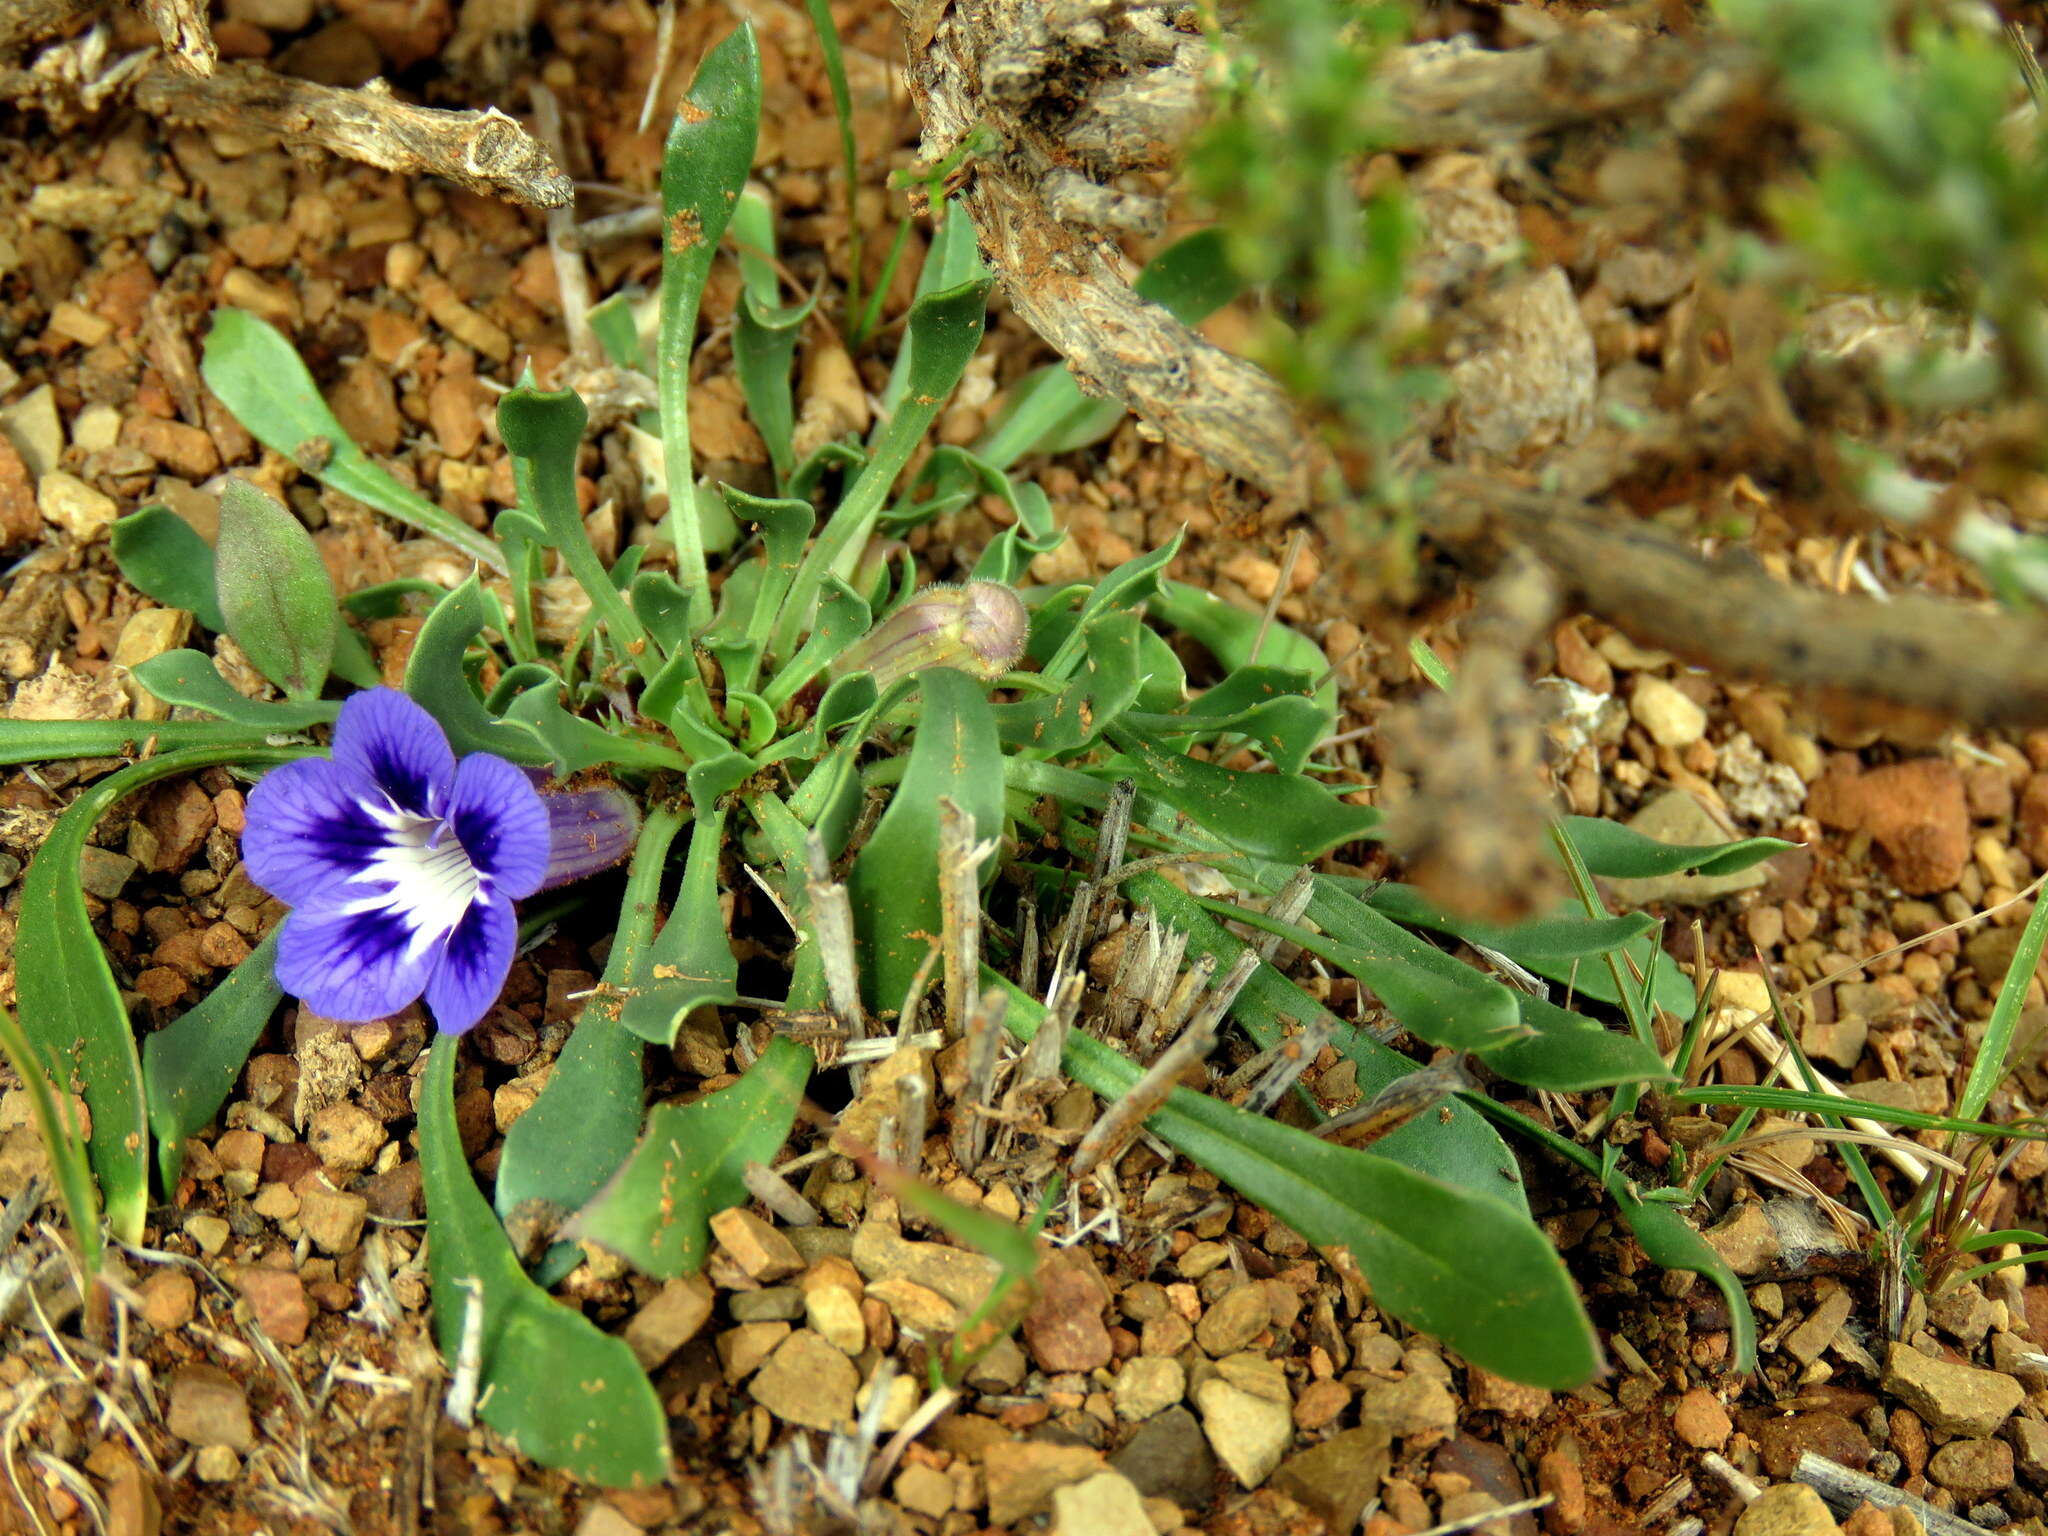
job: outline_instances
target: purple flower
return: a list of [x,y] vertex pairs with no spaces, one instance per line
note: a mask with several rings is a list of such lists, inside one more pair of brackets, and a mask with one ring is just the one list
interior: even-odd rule
[[443,1033],[465,1032],[496,1002],[516,951],[513,901],[616,862],[632,845],[632,803],[609,789],[543,797],[521,768],[487,752],[456,758],[438,722],[402,692],[378,687],[355,694],[342,707],[334,732],[332,758],[296,760],[269,773],[250,795],[242,850],[253,880],[292,909],[280,933],[276,965],[278,984],[321,1015],[351,1023],[382,1019],[423,996]]

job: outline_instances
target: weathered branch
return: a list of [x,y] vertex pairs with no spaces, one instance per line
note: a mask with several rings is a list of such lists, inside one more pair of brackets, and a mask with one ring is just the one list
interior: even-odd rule
[[[899,0],[909,34],[912,92],[923,118],[926,159],[942,159],[978,126],[995,132],[1002,149],[979,163],[961,198],[1017,312],[1064,357],[1085,388],[1115,397],[1170,438],[1295,507],[1307,499],[1309,435],[1281,387],[1255,365],[1223,353],[1129,289],[1122,253],[1095,229],[1063,220],[1076,154],[1060,137],[1083,129],[1100,143],[1099,111],[1085,79],[1053,78],[1068,61],[1116,44],[1115,21],[1088,4],[1049,9],[1021,0],[953,0],[942,6]],[[2048,624],[1919,596],[1885,602],[1821,593],[1778,582],[1738,556],[1703,557],[1663,530],[1565,498],[1516,493],[1491,480],[1457,477],[1451,495],[1421,508],[1423,532],[1459,559],[1489,570],[1506,544],[1532,552],[1567,596],[1641,640],[1723,671],[1851,694],[1980,724],[2033,725],[2048,722]],[[1725,40],[1654,36],[1591,16],[1537,46],[1497,52],[1434,44],[1400,51],[1385,71],[1391,143],[1408,148],[1467,146],[1494,150],[1576,123],[1653,110],[1678,127],[1694,126],[1757,83],[1757,65]],[[1118,89],[1168,100],[1174,64],[1152,85],[1134,70],[1115,76]],[[1046,34],[1060,16],[1091,31],[1063,55]],[[1050,114],[1034,84],[1080,105]],[[1502,733],[1473,731],[1472,740],[1502,742]]]
[[141,0],[143,9],[157,28],[166,54],[196,77],[205,78],[213,74],[218,61],[217,49],[206,17],[204,0]]
[[250,63],[228,64],[203,81],[157,59],[142,74],[131,91],[137,105],[151,114],[185,125],[231,125],[240,133],[267,134],[287,143],[308,145],[401,174],[439,176],[485,195],[552,209],[573,199],[573,183],[520,124],[496,109],[455,111],[422,107],[399,101],[379,81],[354,92],[274,74]]
[[74,22],[90,16],[104,8],[107,0],[14,0],[0,11],[0,57],[13,55],[28,45],[62,32]]
[[[934,20],[928,8],[899,0],[911,38],[910,84],[923,121],[926,159],[940,161],[978,128],[993,132],[1004,147],[965,184],[960,196],[1014,310],[1064,356],[1083,390],[1120,399],[1169,438],[1196,448],[1231,473],[1279,493],[1303,493],[1306,479],[1293,406],[1259,368],[1214,346],[1131,292],[1123,253],[1103,233],[1058,218],[1050,200],[1071,191],[1070,154],[1061,147],[1064,130],[1078,126],[1098,149],[1110,143],[1094,108],[1066,123],[1047,122],[1038,88],[1064,57],[1048,37],[1049,11],[1036,0],[987,0],[955,5]],[[1138,56],[1158,55],[1155,39],[1122,16],[1088,18],[1109,43],[1111,26],[1123,26]],[[1185,101],[1186,81],[1176,64],[1160,68],[1159,92],[1171,102]],[[1125,73],[1117,88],[1127,98],[1142,91],[1143,77]]]
[[1983,725],[2029,726],[2048,721],[2048,622],[1934,597],[1903,595],[1887,601],[1818,591],[1774,579],[1741,550],[1709,558],[1652,523],[1460,476],[1445,487],[1494,518],[1513,542],[1531,550],[1581,605],[1638,638],[1727,675],[1746,676],[1817,690],[1829,689]]

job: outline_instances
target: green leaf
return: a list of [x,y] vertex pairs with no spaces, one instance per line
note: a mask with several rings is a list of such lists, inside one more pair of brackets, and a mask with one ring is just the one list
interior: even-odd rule
[[827,573],[848,578],[896,479],[928,431],[982,340],[990,278],[983,276],[923,297],[913,304],[898,365],[904,372],[907,389],[876,437],[870,459],[811,548],[792,585],[789,601],[774,631],[770,652],[779,658],[791,654],[797,636],[810,621]]
[[787,1140],[813,1062],[810,1052],[785,1036],[777,1036],[737,1082],[687,1104],[657,1106],[649,1115],[646,1135],[614,1180],[571,1222],[568,1235],[618,1253],[646,1273],[666,1280],[701,1268],[708,1248],[708,1218],[749,1198],[742,1174],[748,1162],[769,1163]]
[[1382,818],[1376,809],[1348,804],[1324,786],[1299,775],[1243,772],[1173,753],[1125,726],[1111,726],[1107,736],[1126,754],[1103,765],[1103,772],[1135,779],[1141,791],[1181,813],[1208,834],[1255,857],[1293,864],[1306,863],[1345,843],[1375,834]]
[[[1391,882],[1366,882],[1333,876],[1340,885],[1356,890],[1369,905],[1405,926],[1445,933],[1494,950],[1542,977],[1564,984],[1577,996],[1618,1006],[1621,1001],[1608,966],[1586,963],[1615,948],[1624,951],[1644,974],[1650,974],[1649,957],[1660,924],[1643,913],[1594,920],[1570,902],[1549,917],[1506,926],[1493,925],[1439,909],[1413,887]],[[1680,1017],[1690,1017],[1694,1002],[1691,980],[1666,958],[1658,963],[1652,976],[1652,1003]]]
[[[980,258],[978,242],[971,220],[959,205],[947,199],[934,208],[934,233],[915,287],[911,314],[915,315],[918,305],[977,281],[985,287],[992,276]],[[923,344],[914,330],[908,330],[879,400],[881,421],[872,439],[876,446],[906,397],[932,392],[919,386],[918,370],[929,372],[929,361],[916,355]],[[958,377],[957,368],[946,380],[943,389],[949,392]]]
[[[1146,1124],[1150,1130],[1316,1245],[1347,1248],[1370,1286],[1375,1304],[1408,1325],[1434,1335],[1468,1361],[1511,1380],[1567,1391],[1592,1379],[1602,1365],[1597,1337],[1555,1248],[1532,1220],[1503,1203],[1372,1153],[1343,1147],[1185,1089],[1176,1089]],[[1111,1101],[1131,1092],[1142,1070],[1102,1042],[1075,1030],[1067,1035],[1062,1062],[1074,1079]],[[1009,992],[1008,1029],[1029,1042],[1044,1014],[1036,1002],[986,969],[983,978]]]
[[[1420,1116],[1386,1134],[1372,1146],[1373,1152],[1527,1212],[1527,1198],[1515,1160],[1492,1127],[1463,1101],[1451,1100],[1440,1115]],[[1332,1014],[1272,966],[1262,963],[1239,992],[1231,1010],[1261,1050],[1279,1045],[1287,1036],[1286,1022],[1302,1028],[1322,1020],[1340,1050],[1354,1062],[1360,1094],[1369,1097],[1419,1068],[1417,1063]],[[1130,879],[1124,886],[1134,904],[1151,906],[1174,927],[1188,933],[1188,958],[1213,957],[1219,975],[1226,974],[1249,946],[1227,931],[1199,900],[1153,871]]]
[[568,713],[559,703],[560,686],[558,681],[527,689],[507,704],[504,719],[532,729],[548,751],[558,776],[566,777],[597,767],[619,767],[649,771],[686,771],[690,761],[668,747],[616,724],[607,727]]
[[1798,845],[1770,837],[1755,837],[1714,845],[1678,845],[1658,842],[1615,822],[1603,819],[1573,816],[1562,818],[1564,830],[1593,876],[1614,879],[1640,879],[1688,872],[1717,877],[1739,872]]
[[881,1189],[914,1213],[937,1226],[960,1243],[993,1259],[1012,1282],[1029,1282],[1038,1269],[1039,1255],[1033,1232],[975,1206],[968,1206],[891,1163],[871,1155],[862,1158],[863,1169]]
[[79,862],[88,837],[100,818],[129,795],[160,780],[218,764],[273,765],[307,754],[298,750],[234,746],[176,752],[127,767],[86,789],[59,816],[25,875],[15,953],[20,1024],[41,1055],[58,1090],[83,1092],[91,1117],[90,1158],[115,1238],[132,1244],[141,1240],[147,1205],[149,1132],[140,1059],[131,1023],[103,949],[94,934],[79,881]]
[[1674,1102],[1693,1104],[1721,1104],[1798,1114],[1863,1119],[1914,1130],[1933,1130],[1981,1139],[2048,1140],[2048,1128],[2032,1129],[2016,1124],[1999,1124],[1953,1115],[1939,1115],[1895,1107],[1855,1097],[1853,1084],[1846,1099],[1808,1090],[1744,1086],[1709,1086],[1674,1090],[1667,1096]]
[[222,490],[215,568],[217,597],[227,631],[259,670],[297,702],[317,698],[328,674],[339,618],[337,598],[309,531],[279,502],[245,481],[230,478]]
[[463,1154],[453,1106],[457,1038],[442,1036],[432,1046],[420,1089],[419,1134],[436,1339],[451,1368],[461,1353],[469,1309],[481,1308],[480,1326],[474,1325],[482,1369],[477,1415],[524,1456],[605,1487],[647,1487],[669,1475],[668,1422],[659,1399],[624,1340],[603,1333],[579,1311],[555,1302],[526,1277],[491,1209],[475,1186]]
[[205,382],[252,435],[329,486],[451,546],[494,571],[505,572],[504,557],[491,541],[417,492],[404,487],[368,460],[327,406],[294,348],[282,334],[257,316],[238,309],[218,310],[204,345],[201,372]]
[[480,577],[474,572],[462,585],[448,592],[423,622],[407,665],[404,690],[438,721],[459,756],[478,751],[490,752],[518,764],[544,765],[552,761],[549,750],[529,726],[493,720],[469,682],[463,661],[472,640],[485,629],[504,630],[504,616],[495,599],[482,588]]
[[622,289],[591,306],[585,318],[609,361],[616,367],[644,373],[646,369],[632,293]]
[[1968,1119],[1980,1114],[2012,1064],[2008,1059],[2012,1043],[2048,932],[2048,902],[2037,899],[2017,942],[2005,976],[2001,980],[1994,1007],[1957,1104],[1958,1116]]
[[267,734],[260,729],[228,722],[166,721],[16,721],[0,719],[0,766],[67,759],[114,756],[134,757],[150,742],[165,751],[205,748],[264,747]]
[[68,1102],[60,1100],[40,1052],[14,1016],[0,1006],[0,1050],[27,1092],[31,1119],[51,1161],[61,1205],[76,1237],[80,1261],[88,1277],[98,1275],[104,1254],[98,1194],[93,1177],[86,1140]]
[[616,588],[589,540],[575,492],[575,464],[589,414],[574,391],[544,392],[532,387],[530,373],[500,400],[498,415],[499,432],[512,458],[520,507],[538,520],[547,545],[557,551],[592,603],[592,610],[612,641],[634,659],[643,678],[651,676],[661,658],[647,653],[648,635],[628,602]]
[[142,1068],[149,1123],[157,1141],[159,1181],[167,1196],[175,1189],[184,1156],[184,1142],[206,1126],[226,1100],[283,994],[273,974],[278,937],[275,929],[202,1000],[169,1025],[146,1036],[142,1048]]
[[743,23],[705,56],[691,89],[673,121],[665,144],[662,170],[663,258],[657,376],[670,512],[664,525],[677,552],[679,581],[688,595],[691,628],[708,623],[712,610],[702,534],[694,515],[695,489],[688,406],[690,367],[702,294],[717,250],[750,170],[756,148],[761,106],[760,57],[751,25]]
[[1156,621],[1189,635],[1208,649],[1229,672],[1254,662],[1323,679],[1314,694],[1334,722],[1336,698],[1329,663],[1318,644],[1277,621],[1267,625],[1262,614],[1246,611],[1204,589],[1173,581],[1161,581],[1157,595],[1148,603],[1148,613]]
[[719,903],[719,873],[728,809],[724,799],[753,773],[755,764],[743,755],[728,754],[697,764],[687,775],[694,818],[681,886],[667,921],[648,947],[644,972],[618,1014],[621,1025],[633,1034],[656,1044],[672,1045],[685,1018],[695,1008],[709,1004],[730,1005],[737,997],[737,962]]
[[[1489,997],[1505,994],[1521,1026],[1515,1035],[1475,1051],[1492,1070],[1523,1084],[1571,1092],[1620,1083],[1666,1082],[1670,1075],[1660,1056],[1639,1041],[1531,995],[1508,990],[1386,918],[1325,876],[1317,876],[1306,916],[1321,933],[1290,927],[1288,935],[1378,989],[1373,973],[1386,961],[1400,965],[1395,994],[1381,994],[1404,1026],[1427,1040],[1438,1022],[1428,1010],[1433,997],[1439,1007],[1457,1009],[1457,998],[1484,989]],[[1262,916],[1240,913],[1241,920],[1269,930],[1275,926]],[[1435,979],[1432,987],[1422,987],[1413,978],[1426,974]]]
[[1144,624],[1135,613],[1117,613],[1084,632],[1084,661],[1060,691],[993,705],[991,711],[1005,747],[1049,755],[1077,751],[1095,740],[1133,706],[1141,689],[1141,638]]
[[949,799],[972,818],[978,839],[995,839],[1004,825],[1002,748],[982,686],[962,673],[937,667],[919,675],[922,711],[905,772],[874,832],[854,860],[848,883],[855,917],[863,986],[871,1006],[879,1010],[899,1007],[941,924],[939,895],[940,799]]
[[1252,738],[1261,744],[1277,769],[1284,774],[1302,774],[1314,748],[1329,732],[1332,717],[1314,696],[1315,680],[1308,675],[1265,666],[1249,665],[1236,669],[1223,680],[1167,714],[1144,713],[1133,717],[1132,726],[1153,735],[1185,735],[1196,740],[1213,740],[1228,733]]
[[163,703],[205,710],[221,718],[265,733],[300,731],[316,724],[332,723],[339,713],[340,704],[315,700],[291,703],[253,700],[233,689],[219,673],[210,657],[194,650],[171,650],[133,667],[133,676]]
[[659,893],[668,851],[683,818],[672,807],[649,807],[636,845],[616,931],[598,993],[583,1005],[547,1083],[533,1104],[507,1131],[494,1190],[494,1206],[509,1228],[551,1229],[584,1205],[631,1154],[643,1119],[643,1041],[619,1025],[619,999],[643,983],[647,952],[659,908]]
[[1473,1095],[1469,1102],[1489,1118],[1511,1127],[1604,1184],[1624,1220],[1651,1261],[1663,1268],[1692,1271],[1705,1275],[1723,1295],[1729,1307],[1734,1371],[1744,1374],[1756,1368],[1756,1334],[1755,1319],[1742,1281],[1672,1204],[1642,1200],[1618,1167],[1603,1169],[1601,1157],[1535,1121],[1483,1095]]
[[[775,243],[772,208],[759,194],[749,189],[740,196],[731,229],[740,257],[744,281],[732,335],[734,363],[751,419],[767,447],[778,487],[786,485],[795,463],[793,444],[795,417],[792,386],[793,356],[805,322],[816,306],[816,293],[799,305],[778,306],[779,282],[773,262]],[[849,294],[848,311],[857,309],[857,296]]]
[[162,605],[192,612],[202,627],[217,634],[226,631],[216,594],[213,549],[191,525],[161,504],[151,504],[115,521],[110,533],[110,545],[117,564],[130,584]]

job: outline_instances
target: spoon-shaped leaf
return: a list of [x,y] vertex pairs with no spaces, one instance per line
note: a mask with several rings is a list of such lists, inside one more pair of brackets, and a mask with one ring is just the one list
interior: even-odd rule
[[697,1270],[708,1248],[708,1218],[748,1199],[743,1170],[748,1162],[769,1163],[786,1140],[814,1061],[808,1049],[785,1037],[776,1037],[737,1082],[685,1105],[661,1105],[649,1114],[646,1134],[618,1175],[565,1229],[565,1237],[593,1242],[623,1256],[647,1274],[666,1279]]
[[201,372],[207,384],[252,435],[328,485],[424,533],[440,539],[501,574],[506,568],[503,555],[490,540],[371,463],[326,405],[297,351],[281,333],[256,315],[237,309],[217,310],[203,349]]
[[295,701],[316,700],[330,671],[340,608],[324,564],[308,530],[279,501],[245,481],[230,478],[221,492],[219,536],[215,552],[216,597],[228,632],[258,669]]
[[[465,1162],[453,1107],[457,1038],[442,1036],[432,1048],[420,1090],[419,1131],[436,1338],[443,1356],[453,1366],[462,1352],[465,1333],[473,1330],[482,1371],[478,1416],[528,1457],[606,1487],[646,1486],[668,1475],[667,1416],[626,1342],[602,1332],[578,1311],[554,1301],[526,1276]],[[466,1322],[472,1308],[482,1309],[479,1324]]]
[[[218,764],[273,765],[304,755],[304,751],[239,745],[177,752],[132,765],[87,788],[59,817],[26,872],[16,948],[16,984],[21,1026],[40,1054],[58,1091],[81,1091],[91,1115],[90,1159],[112,1231],[123,1242],[140,1242],[146,1213],[149,1133],[141,1066],[133,1029],[106,956],[92,928],[79,879],[79,862],[90,832],[102,816],[130,794],[160,780]],[[81,1242],[97,1242],[81,1228]]]
[[146,1036],[142,1049],[143,1078],[150,1126],[158,1140],[159,1183],[167,1193],[175,1188],[184,1157],[184,1142],[210,1122],[229,1094],[283,993],[273,974],[278,940],[275,929],[209,994],[171,1024]]

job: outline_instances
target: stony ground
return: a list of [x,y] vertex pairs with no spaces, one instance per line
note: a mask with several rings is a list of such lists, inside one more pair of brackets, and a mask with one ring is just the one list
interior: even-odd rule
[[[1523,1533],[1827,1533],[1836,1523],[1788,1480],[1806,1450],[1926,1500],[1920,1516],[1856,1513],[1846,1530],[2048,1529],[2048,1290],[2016,1272],[1887,1314],[1889,1298],[1828,1147],[1797,1134],[1735,1158],[1695,1214],[1745,1278],[1765,1333],[1760,1371],[1731,1376],[1727,1311],[1711,1288],[1651,1268],[1592,1188],[1533,1158],[1528,1183],[1604,1330],[1614,1370],[1597,1385],[1558,1397],[1490,1378],[1385,1320],[1283,1226],[1143,1144],[1124,1160],[1114,1224],[1080,1232],[1064,1212],[1029,1310],[942,1402],[926,1389],[926,1359],[989,1289],[990,1265],[901,1214],[833,1140],[864,1108],[811,1106],[783,1163],[802,1200],[721,1216],[706,1273],[660,1287],[598,1262],[577,1270],[563,1294],[624,1335],[654,1375],[676,1435],[673,1481],[634,1495],[573,1487],[447,1421],[426,1316],[412,1104],[426,1031],[416,1015],[348,1032],[287,1008],[109,1289],[81,1307],[40,1216],[16,1241],[0,1380],[12,1530],[542,1532],[826,1530],[834,1511],[789,1504],[788,1445],[837,1433],[879,1391],[884,1431],[921,1431],[873,1457],[859,1517],[874,1532],[1054,1529],[1068,1536],[1426,1531],[1546,1494],[1549,1504],[1480,1527]],[[153,500],[208,528],[223,470],[270,485],[308,521],[344,590],[410,573],[455,579],[456,563],[258,449],[197,381],[193,350],[218,304],[249,307],[290,331],[361,445],[477,526],[512,497],[489,406],[527,361],[548,377],[567,354],[540,218],[461,193],[120,114],[68,124],[0,121],[21,150],[0,160],[0,671],[14,718],[147,718],[122,669],[186,640],[188,626],[122,584],[104,547],[112,518]],[[1768,966],[1815,1061],[1866,1100],[1947,1108],[2048,857],[2048,737],[1941,734],[1711,678],[1578,617],[1557,627],[1543,659],[1559,792],[1576,812],[1620,816],[1676,842],[1769,831],[1802,845],[1745,876],[1612,893],[1669,913],[1675,958],[1724,965],[1717,1024],[1738,1025],[1764,1005]],[[1323,644],[1345,694],[1344,759],[1375,781],[1369,727],[1418,680],[1317,533],[1293,562],[1210,470],[1127,429],[1102,448],[1039,468],[1072,541],[1035,574],[1082,580],[1188,527],[1180,575],[1256,607],[1290,581],[1278,611]],[[651,58],[652,13],[636,3],[549,3],[539,55],[494,83],[445,80],[432,63],[446,6],[227,0],[222,48],[340,84],[385,71],[430,96],[519,106],[535,74],[561,94],[587,214],[647,198],[659,141],[634,125]],[[152,791],[107,821],[83,873],[144,1029],[188,1008],[279,916],[238,862],[243,786],[218,770]],[[595,971],[601,932],[573,921],[519,964],[503,1003],[470,1038],[457,1093],[465,1146],[488,1181],[502,1132],[536,1094]],[[760,164],[799,283],[845,264],[825,77],[799,11],[756,5],[770,93]],[[1689,257],[1542,214],[1600,380],[1638,386],[1688,299]],[[1815,537],[1750,485],[1703,494],[1741,508],[1758,558],[1791,583],[1968,590],[1937,548]],[[888,6],[841,5],[868,160],[862,215],[883,229],[883,175],[914,143]],[[0,1001],[9,1001],[20,870],[70,791],[114,766],[96,761],[0,774]],[[722,346],[736,277],[716,273],[695,413],[703,469],[747,485],[763,466]],[[935,1134],[924,1173],[954,1195],[1017,1218],[1050,1151],[1096,1112],[1079,1088],[1052,1106],[1045,1143],[966,1176]],[[600,544],[642,537],[655,513],[621,435],[586,448],[581,485]],[[965,442],[1041,352],[1002,316],[941,432]],[[692,1094],[731,1079],[753,1019],[739,1013],[688,1030],[656,1088]],[[1653,1170],[1728,1118],[1649,1113],[1609,1130]],[[1990,1226],[2039,1222],[2047,1159],[2030,1147],[2001,1176]],[[18,1197],[42,1161],[16,1092],[0,1103],[0,1195]],[[935,575],[968,561],[995,524],[976,508],[912,540]],[[822,339],[808,349],[804,410],[865,409]],[[659,253],[643,239],[595,255],[596,291],[649,280]],[[2048,1097],[2038,1040],[1997,1106],[2016,1116]],[[1765,1046],[1731,1043],[1712,1068],[1721,1083],[1756,1083],[1771,1066]],[[684,60],[729,24],[723,7],[684,8]],[[1520,1104],[1567,1131],[1599,1113],[1597,1097]],[[372,634],[387,671],[402,667],[415,621],[389,620]],[[1455,659],[1462,594],[1429,615],[1425,633]],[[893,1064],[932,1075],[943,1107],[958,1051]],[[1331,1058],[1308,1081],[1331,1104],[1356,1093]],[[886,377],[888,338],[852,364],[869,389]],[[1472,196],[1465,166],[1415,171]],[[2034,981],[2027,1032],[2048,1022]]]

